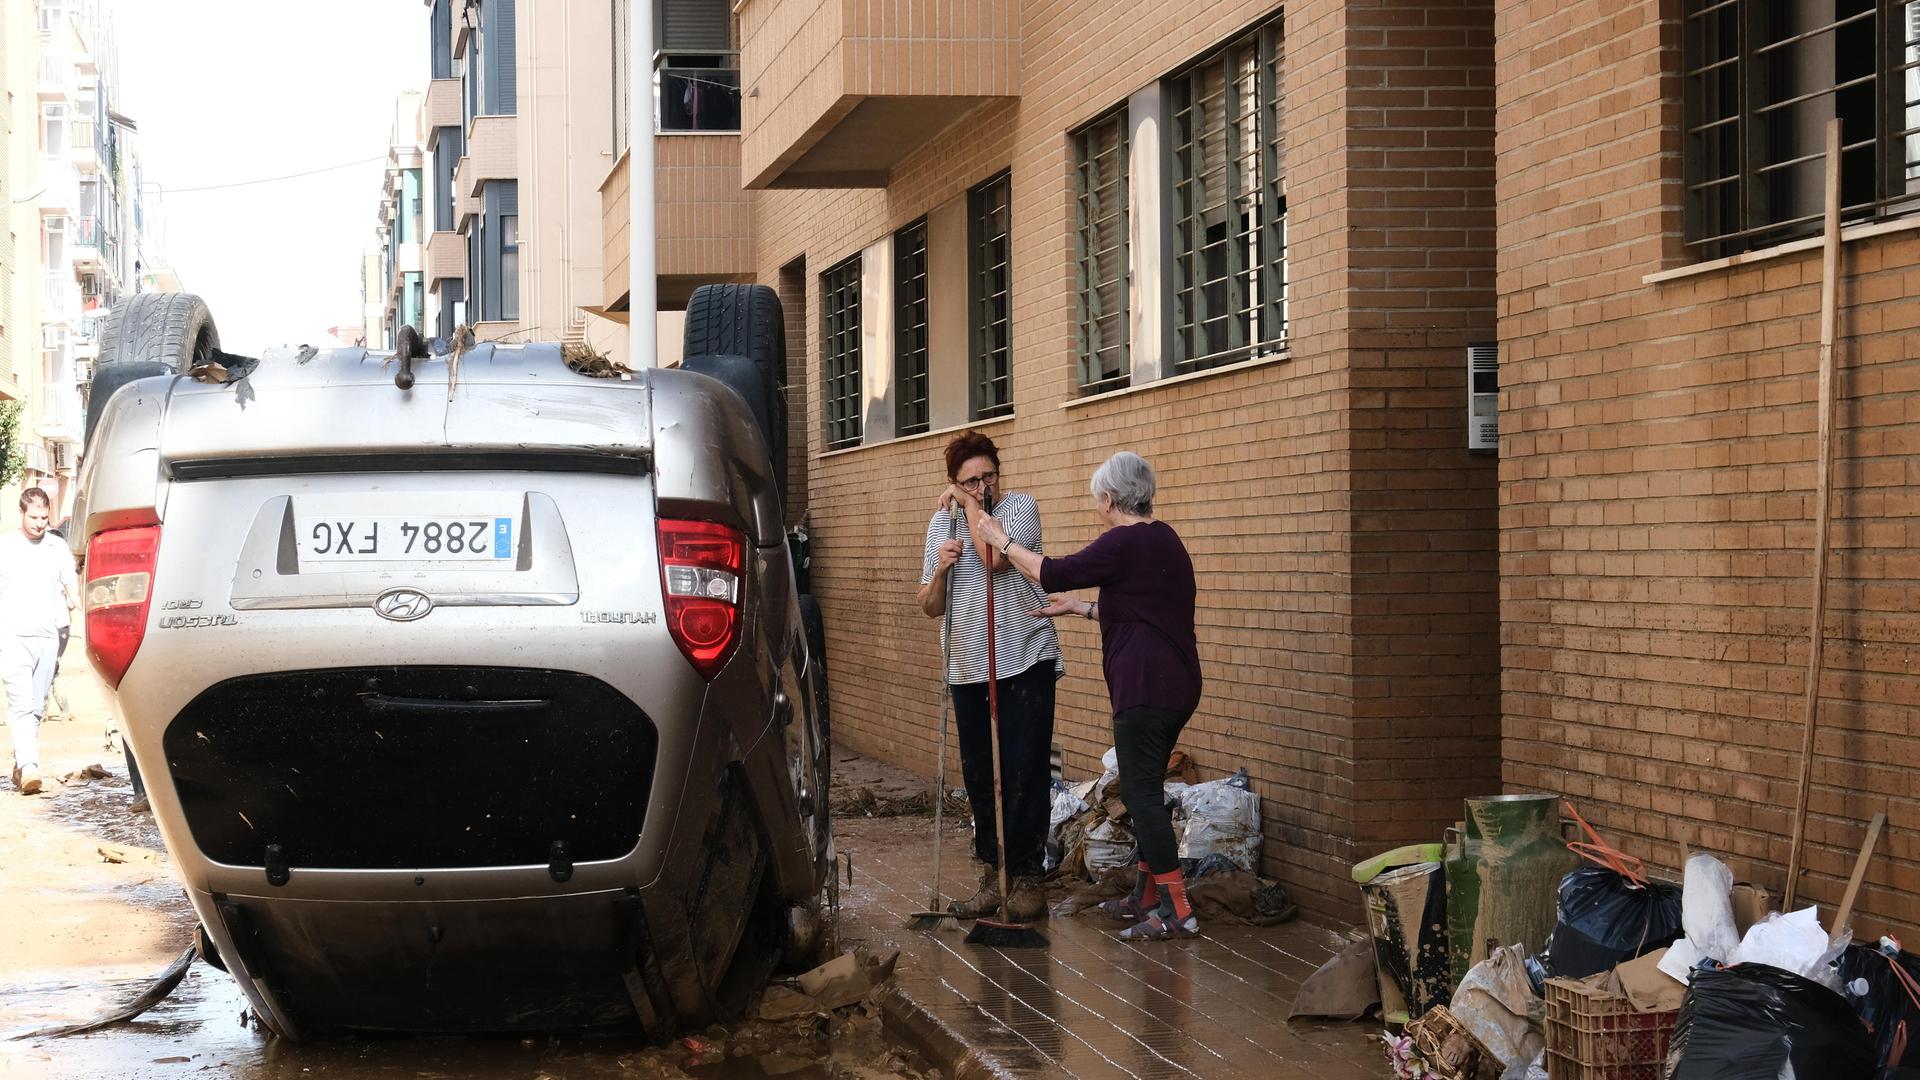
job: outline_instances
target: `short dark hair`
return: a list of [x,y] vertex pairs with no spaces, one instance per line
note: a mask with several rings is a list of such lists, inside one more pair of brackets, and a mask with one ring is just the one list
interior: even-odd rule
[[945,460],[949,481],[957,479],[959,470],[965,462],[976,457],[985,456],[992,462],[996,471],[1000,470],[1000,461],[996,446],[990,438],[976,431],[966,431],[954,437],[948,444],[945,451]]
[[38,487],[27,487],[22,492],[19,499],[19,510],[25,512],[29,506],[37,502],[48,507],[51,511],[51,500],[49,495],[42,489]]

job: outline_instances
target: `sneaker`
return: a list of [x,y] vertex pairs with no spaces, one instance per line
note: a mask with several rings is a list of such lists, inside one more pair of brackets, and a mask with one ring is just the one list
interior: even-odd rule
[[1166,940],[1176,937],[1190,937],[1199,935],[1199,925],[1196,914],[1189,914],[1185,919],[1176,919],[1168,912],[1156,911],[1148,914],[1140,923],[1120,932],[1119,939],[1128,941],[1151,940]]
[[996,868],[985,864],[980,864],[980,886],[972,897],[964,900],[956,899],[950,902],[947,909],[950,914],[963,919],[976,919],[994,915],[1001,907],[1001,895],[998,884],[998,872]]
[[1100,911],[1117,920],[1131,924],[1141,922],[1149,913],[1136,896],[1129,895],[1125,897],[1103,901],[1097,906]]
[[1040,876],[1022,875],[1011,882],[1007,906],[1007,915],[1012,922],[1030,923],[1044,918],[1048,911],[1048,895],[1044,881]]

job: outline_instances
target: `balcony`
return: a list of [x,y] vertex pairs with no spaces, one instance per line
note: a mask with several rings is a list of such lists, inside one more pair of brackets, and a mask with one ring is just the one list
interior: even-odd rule
[[43,289],[41,318],[44,324],[75,324],[80,319],[82,310],[79,283],[72,275],[72,270],[64,269],[45,272]]
[[39,61],[37,85],[37,93],[40,98],[49,100],[70,98],[75,91],[76,79],[74,67],[65,55],[54,51],[43,51]]
[[1022,87],[1019,0],[977,0],[964,4],[917,0],[878,5],[859,0],[742,0],[737,6],[743,51],[742,166],[747,188],[879,187],[885,184],[888,171],[979,105],[993,99],[1019,96]]
[[738,133],[740,129],[740,76],[737,53],[697,53],[681,50],[660,52],[656,58],[654,77],[656,131],[665,134],[700,133]]
[[43,388],[39,432],[43,440],[78,444],[82,440],[83,414],[76,385],[49,385]]
[[[659,306],[668,310],[683,308],[694,287],[705,282],[750,281],[754,271],[751,201],[740,185],[740,140],[729,134],[688,135],[659,139],[655,144],[656,253]],[[607,307],[618,308],[628,294],[630,158],[624,154],[602,185],[603,293]]]
[[102,147],[99,141],[100,129],[94,120],[82,118],[74,118],[68,126],[69,155],[78,170],[85,173],[96,174],[102,171]]
[[[481,195],[483,185],[490,180],[517,179],[517,140],[514,116],[477,116],[472,120],[466,145],[467,153],[456,167],[454,191],[461,200],[476,199]],[[477,204],[462,203],[457,212],[462,219],[477,210]]]
[[427,129],[427,137],[430,143],[438,129],[445,127],[458,127],[463,120],[462,93],[463,80],[456,78],[441,78],[430,80],[423,108],[423,122]]
[[436,287],[438,282],[449,279],[465,280],[467,265],[466,237],[458,232],[446,231],[435,231],[429,235],[425,250],[426,278],[430,290]]
[[103,265],[104,250],[107,242],[101,219],[93,217],[70,218],[69,248],[72,265],[82,269],[94,269]]

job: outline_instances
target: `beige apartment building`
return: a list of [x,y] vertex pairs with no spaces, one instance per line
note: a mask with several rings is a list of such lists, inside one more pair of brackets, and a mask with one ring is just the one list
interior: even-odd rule
[[594,315],[602,305],[601,185],[615,157],[611,94],[613,51],[605,10],[577,4],[533,3],[522,0],[425,0],[430,22],[430,74],[421,115],[421,326],[428,338],[448,336],[460,325],[471,326],[482,340],[566,340],[625,354],[624,335],[615,321]]
[[0,498],[0,515],[12,515],[18,485],[39,485],[51,495],[57,520],[69,511],[85,423],[85,391],[97,353],[100,322],[109,306],[140,287],[149,245],[145,242],[135,124],[115,108],[117,56],[110,19],[96,0],[39,0],[7,5],[0,15],[0,43],[9,116],[0,176],[0,204],[5,205],[8,227],[0,251],[0,397],[20,402],[22,414],[14,436],[25,470]]
[[379,201],[376,234],[379,274],[366,298],[367,323],[365,339],[376,347],[393,348],[399,327],[410,325],[423,334],[428,327],[425,282],[425,159],[424,92],[410,91],[398,94]]
[[[655,66],[660,303],[671,310],[701,280],[752,280],[778,288],[785,303],[792,394],[795,518],[814,536],[813,585],[827,613],[837,733],[849,745],[930,772],[940,689],[936,630],[911,602],[950,433],[971,426],[1000,443],[1010,485],[1040,500],[1051,551],[1073,550],[1096,532],[1085,490],[1096,464],[1120,447],[1145,453],[1159,467],[1159,514],[1180,530],[1197,559],[1206,697],[1183,740],[1210,776],[1247,768],[1264,805],[1265,862],[1306,907],[1339,916],[1356,911],[1348,869],[1359,857],[1408,841],[1433,839],[1460,817],[1462,796],[1525,789],[1560,792],[1616,842],[1672,869],[1682,844],[1726,856],[1738,876],[1779,889],[1784,883],[1809,627],[1821,118],[1845,117],[1844,377],[1827,657],[1802,896],[1832,904],[1859,843],[1862,821],[1885,808],[1896,821],[1918,812],[1920,363],[1908,347],[1920,310],[1912,217],[1920,42],[1902,4],[1785,2],[743,0],[729,6],[738,69],[684,74],[666,36]],[[1085,778],[1109,743],[1097,643],[1087,627],[1062,627],[1068,658],[1056,730],[1064,771]],[[1920,927],[1920,840],[1894,837],[1868,870],[1860,932]],[[619,158],[604,184],[605,302],[624,307],[627,174]],[[669,110],[739,85],[739,134],[676,130]],[[716,32],[698,65],[732,66]],[[615,102],[633,66],[617,58]]]

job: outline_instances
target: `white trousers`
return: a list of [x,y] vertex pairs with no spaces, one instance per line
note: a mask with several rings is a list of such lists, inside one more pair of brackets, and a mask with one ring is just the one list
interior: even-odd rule
[[29,768],[38,766],[38,730],[46,699],[53,680],[58,651],[58,638],[52,635],[16,636],[0,636],[0,686],[4,686],[8,724],[12,739],[15,767]]

